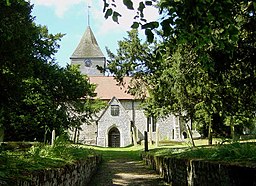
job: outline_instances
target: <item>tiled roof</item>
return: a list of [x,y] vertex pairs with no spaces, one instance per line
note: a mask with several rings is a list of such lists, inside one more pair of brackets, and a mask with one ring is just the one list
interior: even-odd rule
[[72,55],[71,58],[78,58],[95,57],[104,57],[104,56],[98,44],[94,35],[90,27],[88,26],[84,34],[81,39],[79,44]]
[[93,83],[97,85],[96,90],[97,96],[95,97],[105,100],[110,100],[114,97],[115,97],[120,100],[124,99],[126,100],[131,99],[135,99],[135,97],[127,93],[128,86],[131,80],[131,78],[129,77],[125,77],[123,81],[124,83],[124,84],[119,86],[117,81],[113,78],[115,77],[99,76],[95,76],[97,77],[89,77],[90,83]]

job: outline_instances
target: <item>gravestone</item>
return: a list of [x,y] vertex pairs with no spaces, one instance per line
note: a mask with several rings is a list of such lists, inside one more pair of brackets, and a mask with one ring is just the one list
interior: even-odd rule
[[55,130],[52,131],[51,145],[53,146],[54,145],[55,137]]

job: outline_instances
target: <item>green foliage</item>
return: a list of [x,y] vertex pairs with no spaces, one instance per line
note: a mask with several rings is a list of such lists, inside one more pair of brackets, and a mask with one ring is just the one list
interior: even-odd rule
[[124,6],[125,4],[127,8],[133,10],[134,9],[133,6],[133,2],[130,0],[123,0]]
[[[144,45],[140,43],[135,43],[130,34],[129,38],[119,43],[119,48],[116,55],[110,54],[110,67],[120,80],[125,75],[132,75],[140,84],[145,85],[149,93],[149,97],[144,104],[147,111],[156,116],[163,116],[167,114],[183,115],[187,120],[191,119],[208,129],[208,135],[210,139],[212,132],[219,136],[226,132],[222,131],[226,126],[230,126],[230,133],[235,138],[233,131],[234,126],[238,126],[250,128],[254,125],[256,99],[255,95],[256,89],[256,66],[254,61],[256,49],[256,20],[255,7],[253,1],[192,1],[188,0],[182,1],[175,1],[161,0],[158,4],[160,20],[145,23],[137,20],[133,23],[132,28],[141,28],[145,30],[148,40],[151,44]],[[135,19],[144,18],[143,10],[147,7],[141,6]],[[130,46],[137,47],[138,52],[130,50]],[[145,46],[140,49],[136,46]],[[139,53],[143,54],[141,56],[137,55]],[[158,39],[157,43],[154,38]],[[127,41],[131,41],[123,45]]]
[[0,51],[0,90],[0,125],[5,131],[5,140],[17,140],[21,141],[25,140],[34,141],[32,140],[45,141],[49,136],[49,131],[55,130],[59,134],[75,125],[81,124],[81,118],[75,118],[68,111],[74,111],[85,112],[82,118],[90,118],[92,114],[96,112],[102,104],[99,100],[91,100],[94,96],[95,85],[90,84],[87,77],[80,74],[78,67],[68,65],[64,68],[58,66],[55,62],[54,55],[59,48],[58,42],[64,35],[59,33],[54,35],[49,33],[47,27],[34,24],[34,19],[31,15],[32,5],[28,2],[24,0],[8,0],[9,4],[5,1],[0,1],[0,38],[1,42]]
[[22,178],[27,179],[22,175],[26,175],[26,173],[36,170],[42,170],[52,168],[59,168],[64,166],[68,164],[71,164],[77,161],[81,160],[85,160],[88,156],[92,156],[96,155],[95,151],[81,147],[72,145],[67,141],[66,142],[65,137],[58,137],[54,146],[46,146],[41,144],[33,146],[27,151],[4,151],[0,152],[0,179],[6,181],[11,184],[11,180],[15,180],[18,178]]
[[194,159],[198,159],[209,160],[218,161],[242,163],[248,164],[248,165],[256,161],[256,157],[255,153],[256,151],[256,147],[255,143],[231,143],[233,144],[221,145],[213,147],[199,147],[191,149],[185,148],[187,149],[160,149],[150,153],[155,155],[158,156],[171,156],[179,158]]

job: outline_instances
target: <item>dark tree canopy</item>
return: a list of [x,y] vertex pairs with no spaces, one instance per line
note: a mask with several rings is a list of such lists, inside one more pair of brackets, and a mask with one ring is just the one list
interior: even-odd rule
[[[35,138],[40,141],[46,140],[47,135],[51,130],[56,129],[58,135],[71,127],[79,127],[83,120],[90,118],[92,114],[98,111],[103,105],[98,99],[92,99],[94,96],[95,85],[90,84],[86,76],[81,75],[77,67],[73,66],[61,67],[55,62],[54,55],[57,51],[59,47],[58,41],[63,37],[63,34],[49,34],[46,26],[42,26],[34,24],[34,19],[31,15],[32,5],[28,2],[24,0],[9,0],[0,2],[0,91],[0,128],[5,129],[5,140],[34,140]],[[78,114],[74,118],[74,113]]]

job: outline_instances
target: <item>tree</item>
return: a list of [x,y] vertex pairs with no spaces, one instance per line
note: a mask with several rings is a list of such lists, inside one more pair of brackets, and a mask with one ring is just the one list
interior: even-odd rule
[[[226,118],[240,117],[244,118],[255,117],[255,90],[256,66],[252,59],[255,55],[256,50],[255,29],[256,18],[255,11],[256,4],[252,1],[199,1],[195,0],[177,1],[173,1],[161,0],[158,4],[160,21],[154,21],[149,23],[145,23],[143,11],[147,6],[152,6],[155,1],[150,1],[140,2],[137,11],[137,19],[131,27],[136,28],[141,27],[144,31],[151,43],[154,39],[154,34],[158,36],[159,40],[154,49],[148,56],[152,61],[141,68],[152,73],[138,72],[145,75],[142,80],[147,82],[147,86],[150,90],[150,96],[147,103],[150,110],[156,113],[181,113],[185,110],[188,118],[203,122],[208,128],[209,143],[211,143],[211,136],[213,125],[216,125],[216,115],[224,119],[217,121],[229,121],[232,129],[234,120]],[[114,12],[116,5],[105,3],[105,15],[119,18]],[[128,9],[134,9],[132,1],[123,1]],[[126,69],[138,64],[135,59]],[[113,14],[109,14],[111,9]]]
[[87,77],[80,74],[78,67],[68,66],[64,68],[59,67],[55,62],[54,55],[57,51],[59,47],[58,42],[64,34],[49,34],[45,26],[36,25],[33,21],[33,17],[30,15],[32,7],[29,2],[22,0],[11,0],[0,2],[0,23],[1,27],[0,32],[1,43],[0,48],[0,79],[1,77],[0,87],[1,91],[0,96],[0,127],[5,128],[5,136],[7,140],[34,140],[35,138],[40,141],[46,140],[48,131],[55,129],[58,134],[73,126],[75,122],[67,112],[72,109],[84,111],[86,117],[90,117],[91,114],[97,111],[100,106],[99,100],[92,100],[94,96],[95,85],[90,84]]

